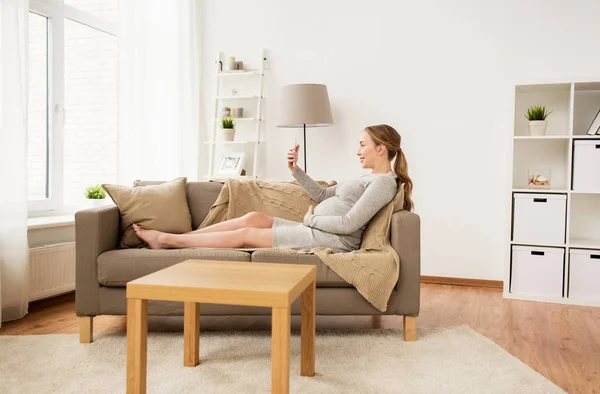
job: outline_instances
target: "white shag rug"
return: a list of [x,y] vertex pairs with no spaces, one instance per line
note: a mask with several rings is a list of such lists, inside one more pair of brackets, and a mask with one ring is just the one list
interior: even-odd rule
[[[416,342],[403,342],[401,330],[376,329],[316,331],[316,376],[300,377],[300,337],[296,331],[291,336],[290,393],[518,393],[539,394],[564,393],[560,388],[489,340],[466,326],[450,328],[418,329]],[[125,393],[126,379],[126,338],[124,334],[96,334],[92,344],[79,344],[78,335],[70,334],[0,336],[0,393]],[[249,332],[202,332],[200,336],[200,365],[193,368],[183,367],[183,333],[148,333],[147,393],[269,393],[271,388],[271,337],[269,331]]]

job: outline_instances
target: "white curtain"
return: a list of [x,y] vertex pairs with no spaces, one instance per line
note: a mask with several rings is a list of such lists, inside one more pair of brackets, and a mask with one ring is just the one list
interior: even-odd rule
[[28,310],[29,272],[27,230],[27,103],[28,97],[28,0],[0,0],[0,306],[0,322],[18,319],[24,316]]
[[129,185],[135,180],[168,180],[184,175],[190,180],[198,180],[199,106],[199,0],[120,0],[119,5],[118,39],[119,45],[119,145],[118,184]]

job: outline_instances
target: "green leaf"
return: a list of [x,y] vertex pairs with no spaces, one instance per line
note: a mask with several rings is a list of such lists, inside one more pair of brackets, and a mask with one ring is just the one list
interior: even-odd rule
[[99,185],[91,185],[85,189],[85,197],[88,199],[103,199],[106,197],[106,193],[104,189]]
[[526,118],[531,121],[545,120],[548,115],[554,111],[548,111],[545,106],[539,105],[533,105],[527,109],[527,113],[525,115]]
[[234,119],[229,117],[227,118],[222,118],[221,121],[221,128],[226,129],[233,129],[235,126],[235,121],[233,120]]

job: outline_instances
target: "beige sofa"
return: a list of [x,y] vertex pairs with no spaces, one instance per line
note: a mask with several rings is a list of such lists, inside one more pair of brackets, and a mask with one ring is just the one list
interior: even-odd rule
[[[406,211],[399,211],[393,214],[391,226],[391,243],[400,256],[400,271],[399,280],[390,298],[386,312],[382,313],[367,301],[351,286],[325,265],[314,255],[294,255],[265,251],[250,252],[222,249],[179,249],[175,250],[119,249],[119,210],[114,206],[85,209],[75,214],[76,236],[76,313],[80,321],[80,342],[85,343],[91,342],[93,334],[93,317],[99,315],[126,315],[126,296],[125,287],[127,282],[188,259],[203,259],[308,264],[317,266],[316,314],[321,315],[404,315],[404,340],[415,340],[415,319],[419,312],[420,298],[420,219],[417,214]],[[186,188],[188,203],[191,212],[193,228],[197,228],[205,217],[220,191],[223,184],[216,182],[188,182]],[[268,315],[272,312],[270,308],[209,304],[202,306],[202,315]],[[148,315],[183,315],[183,303],[150,301],[148,307]],[[298,299],[292,306],[292,314],[300,315],[300,307]]]

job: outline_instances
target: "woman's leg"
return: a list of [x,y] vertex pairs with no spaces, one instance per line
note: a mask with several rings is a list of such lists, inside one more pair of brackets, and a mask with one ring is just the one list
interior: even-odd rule
[[245,228],[229,231],[200,234],[174,234],[164,233],[153,230],[144,230],[134,224],[134,229],[139,238],[146,242],[153,249],[192,248],[238,248],[247,247],[268,248],[272,247],[272,229]]
[[185,234],[198,234],[216,232],[231,231],[247,227],[258,228],[271,228],[273,224],[273,217],[257,212],[250,212],[241,217],[232,219],[222,222],[200,229],[194,230]]

